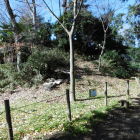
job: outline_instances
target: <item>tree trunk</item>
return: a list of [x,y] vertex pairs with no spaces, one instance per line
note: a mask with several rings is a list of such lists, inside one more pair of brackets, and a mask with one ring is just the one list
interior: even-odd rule
[[21,58],[21,53],[20,48],[17,48],[18,40],[18,36],[15,32],[14,34],[14,40],[16,47],[16,63],[17,71],[20,72],[20,68]]
[[21,52],[19,50],[17,53],[17,71],[20,72],[20,68],[21,56]]
[[[99,62],[98,67],[98,71],[100,71],[101,65],[101,64],[102,59],[101,61],[102,57],[101,53],[99,57],[99,61],[98,64]],[[101,52],[102,54],[102,51]]]
[[99,61],[98,64],[99,62],[98,66],[98,70],[99,72],[102,65],[102,56],[104,52],[106,43],[106,31],[104,34],[104,39],[102,48],[101,53],[99,57]]
[[37,23],[36,20],[37,22],[36,15],[37,17],[36,10],[36,1],[34,0],[32,0],[33,8],[33,14],[32,12],[33,16],[33,27],[35,31],[36,29],[37,24],[36,26]]
[[[48,4],[47,4],[45,0],[43,0],[44,3],[52,15],[57,19],[59,24],[60,24],[67,34],[69,38],[70,52],[70,97],[71,101],[75,101],[76,97],[75,99],[75,80],[74,65],[74,51],[72,39],[73,34],[74,30],[77,17],[78,16],[81,9],[82,8],[83,0],[80,0],[80,7],[79,5],[77,6],[78,3],[77,0],[73,0],[73,21],[71,27],[71,28],[69,31],[65,26],[64,21],[64,19],[62,23],[59,18],[56,15],[51,9]],[[67,0],[63,0],[63,5],[62,5],[63,7],[67,6]]]
[[10,21],[11,20],[14,31],[15,33],[17,30],[16,26],[17,24],[15,17],[16,17],[14,14],[10,4],[9,0],[4,0],[7,11],[10,17]]
[[69,36],[69,40],[70,50],[70,99],[71,101],[75,101],[76,97],[75,99],[75,80],[74,65],[74,51],[72,39],[72,35],[70,32]]
[[[18,41],[18,29],[16,20],[15,16],[16,17],[11,7],[9,0],[4,0],[7,11],[10,17],[11,22],[13,27],[14,37],[15,45],[17,45]],[[19,68],[20,61],[21,51],[20,53],[18,49],[17,51],[17,69],[19,73],[20,71],[20,66]]]

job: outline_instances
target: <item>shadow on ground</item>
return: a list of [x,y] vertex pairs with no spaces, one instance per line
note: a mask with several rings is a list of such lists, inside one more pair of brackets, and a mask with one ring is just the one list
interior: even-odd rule
[[[115,109],[108,109],[108,114],[105,114],[101,112],[97,111],[93,111],[92,113],[93,115],[89,117],[89,116],[82,116],[78,119],[77,119],[70,123],[64,125],[66,133],[59,133],[55,134],[52,136],[45,136],[47,137],[43,139],[46,140],[92,140],[140,140],[140,98],[132,98],[132,104],[129,109],[122,108],[118,107],[115,107]],[[83,120],[87,120],[87,124],[83,127],[86,129],[78,128],[78,126],[74,126],[73,123],[76,121],[85,121]],[[92,131],[87,131],[86,133],[86,130],[90,130]]]
[[[83,101],[88,100],[101,99],[106,98],[103,96],[97,96],[93,97],[85,98],[79,98],[75,100],[77,101]],[[123,95],[113,96],[108,96],[108,98],[113,98],[127,96],[125,95],[121,94]]]

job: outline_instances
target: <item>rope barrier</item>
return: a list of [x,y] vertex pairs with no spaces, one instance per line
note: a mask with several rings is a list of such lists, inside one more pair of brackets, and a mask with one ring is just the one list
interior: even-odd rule
[[[12,112],[13,110],[17,110],[24,113],[31,114],[33,113],[29,112],[28,112],[24,110],[21,110],[21,109],[26,107],[32,105],[46,101],[44,102],[49,103],[57,100],[65,96],[65,94],[62,94],[62,95],[47,99],[44,99],[35,103],[30,104],[23,106],[22,106],[18,108],[11,108]],[[21,121],[25,123],[22,123],[22,125],[27,126],[25,125],[30,125],[34,123],[34,122],[35,121],[26,123],[26,120],[22,121],[24,120]],[[36,114],[34,115],[38,117],[38,119],[36,120],[40,120],[40,117],[43,117],[41,116],[45,113],[41,114]],[[17,124],[15,123],[22,120],[16,119],[13,120],[13,125],[14,123]],[[18,125],[14,125],[14,127],[18,128],[19,126],[20,128],[21,124]]]
[[0,113],[1,116],[5,111],[1,112]]
[[[50,103],[57,100],[59,98],[64,96],[66,94],[61,94],[63,95],[58,96],[48,99],[44,99],[40,101],[37,101],[37,102],[26,105],[16,108],[12,108],[11,106],[11,111],[19,110],[19,111],[23,112],[23,111],[19,109],[21,109],[29,106],[38,104],[39,103],[47,101],[46,102],[46,103]],[[3,112],[0,112],[0,114],[1,116],[4,112],[5,114],[5,111],[1,111]],[[26,112],[24,112],[30,114],[32,113]]]
[[33,105],[43,102],[47,101],[45,102],[48,103],[49,103],[54,101],[61,97],[62,97],[66,94],[61,94],[63,95],[58,96],[48,99],[44,99],[40,101],[38,101],[34,103],[23,106],[17,108],[13,108],[11,107],[12,112],[13,111],[16,110],[27,107]]

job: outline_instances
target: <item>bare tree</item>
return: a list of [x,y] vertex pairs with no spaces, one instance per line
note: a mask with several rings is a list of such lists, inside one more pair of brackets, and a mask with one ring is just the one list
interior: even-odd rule
[[[75,79],[74,64],[74,51],[73,42],[73,38],[72,40],[74,29],[76,24],[76,20],[80,12],[83,2],[83,0],[75,0],[71,1],[73,2],[73,22],[72,22],[70,30],[66,27],[65,27],[64,23],[62,23],[56,15],[51,9],[48,4],[47,4],[45,0],[43,0],[44,3],[47,8],[52,15],[57,19],[59,23],[67,34],[69,39],[70,53],[70,93],[71,97],[70,95],[72,101],[74,101],[76,99],[75,96]],[[76,6],[78,5],[79,2],[80,4],[80,6]]]
[[106,45],[107,34],[109,27],[109,25],[111,21],[113,15],[113,11],[109,10],[111,11],[107,11],[109,12],[104,15],[100,17],[100,18],[102,25],[104,34],[102,46],[101,44],[101,52],[99,58],[98,70],[99,72],[102,64],[102,56],[104,52]]
[[18,32],[16,19],[16,15],[14,14],[10,4],[9,0],[4,0],[7,11],[10,17],[10,18],[12,25],[15,36],[15,40],[16,44],[18,40],[17,36],[18,38]]
[[[11,21],[14,34],[15,45],[18,43],[19,37],[18,25],[16,20],[16,16],[13,11],[10,4],[9,0],[4,0],[6,8],[10,18],[10,22]],[[20,65],[19,67],[21,59],[21,54],[20,49],[17,49],[17,69],[19,73],[20,71]]]
[[99,72],[102,65],[102,56],[104,52],[106,47],[107,33],[110,25],[112,21],[113,17],[114,16],[116,11],[121,8],[118,2],[116,5],[116,1],[110,0],[112,1],[108,0],[95,0],[94,6],[95,12],[97,16],[100,20],[101,21],[104,34],[103,40],[101,46],[100,44],[101,50],[101,52],[99,56],[98,65],[98,70]]
[[36,30],[37,24],[37,17],[36,4],[36,0],[32,0],[30,4],[29,0],[25,0],[29,8],[32,15],[33,26],[34,30]]

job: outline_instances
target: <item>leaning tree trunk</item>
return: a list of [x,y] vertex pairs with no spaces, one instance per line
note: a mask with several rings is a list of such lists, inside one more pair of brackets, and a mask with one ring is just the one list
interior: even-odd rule
[[74,51],[72,38],[72,34],[70,32],[69,36],[69,40],[70,50],[70,95],[71,101],[75,101],[76,97],[75,99],[75,80],[74,65]]
[[101,53],[99,57],[98,68],[98,70],[99,72],[102,65],[102,56],[104,52],[106,43],[106,31],[104,34],[104,39],[102,48]]

